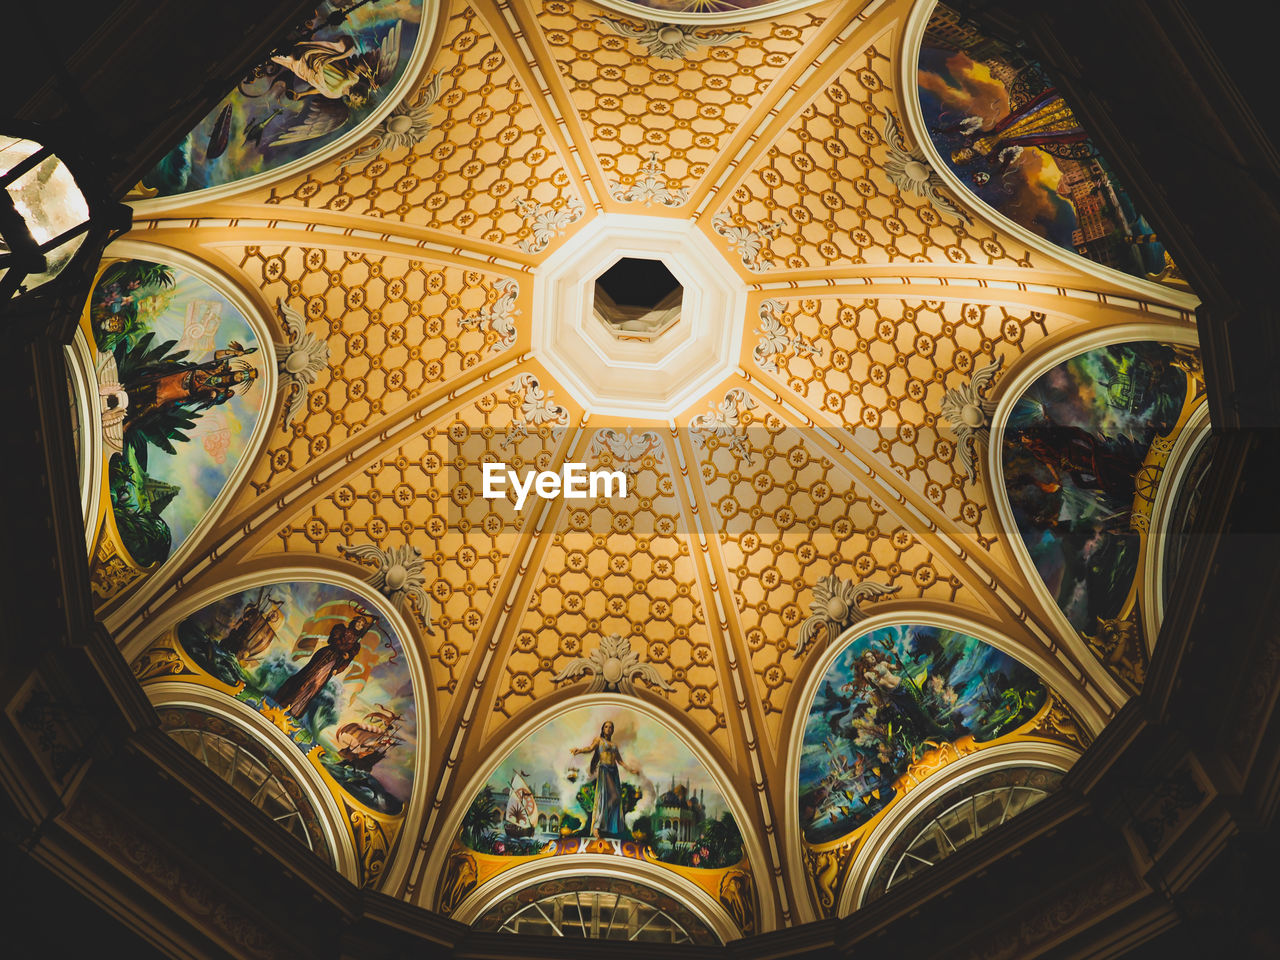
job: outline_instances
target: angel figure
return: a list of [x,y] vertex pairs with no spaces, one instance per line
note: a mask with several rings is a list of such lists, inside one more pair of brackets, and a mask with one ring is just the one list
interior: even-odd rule
[[397,21],[374,50],[362,53],[352,37],[346,35],[334,40],[306,40],[298,42],[288,53],[273,55],[271,60],[288,70],[311,89],[286,93],[290,99],[310,98],[300,120],[271,139],[271,144],[290,144],[324,136],[340,128],[351,116],[352,112],[367,105],[375,93],[392,79],[399,61],[403,21]]

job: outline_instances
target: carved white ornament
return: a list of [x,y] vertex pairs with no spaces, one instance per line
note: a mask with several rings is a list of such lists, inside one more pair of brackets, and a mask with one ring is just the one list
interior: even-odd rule
[[865,582],[856,584],[833,575],[820,578],[813,591],[813,598],[810,605],[811,613],[800,625],[794,656],[799,658],[821,630],[825,632],[824,643],[832,641],[850,626],[868,615],[859,608],[862,601],[896,593],[901,587]]
[[611,457],[613,465],[629,474],[636,474],[644,457],[652,455],[658,463],[664,459],[660,436],[656,432],[650,431],[633,434],[629,429],[624,432],[607,427],[596,432],[592,438],[589,449],[590,455],[597,458],[606,453]]
[[756,408],[756,402],[741,388],[733,388],[727,392],[719,405],[710,402],[711,412],[698,415],[690,421],[690,432],[698,437],[700,446],[705,447],[707,437],[712,436],[725,442],[736,457],[744,458],[749,466],[754,463],[745,434],[740,432],[740,413]]
[[688,201],[689,188],[681,188],[673,190],[669,187],[667,178],[658,161],[656,150],[642,163],[640,175],[630,187],[625,187],[620,183],[613,184],[609,190],[613,198],[622,202],[643,202],[646,207],[655,202],[667,207],[676,207]]
[[273,343],[277,359],[277,368],[280,374],[279,389],[284,394],[292,389],[284,415],[283,424],[288,426],[305,405],[308,392],[313,388],[320,372],[328,368],[331,352],[327,342],[306,331],[306,321],[301,313],[287,305],[283,299],[277,299],[277,307],[288,337],[288,343]]
[[410,106],[408,97],[401,101],[370,133],[378,138],[373,144],[359,151],[339,166],[344,167],[368,161],[387,149],[415,146],[421,142],[433,128],[430,119],[430,112],[440,97],[441,85],[441,75],[438,71],[426,85],[416,104]]
[[664,690],[674,689],[660,675],[654,666],[641,662],[637,653],[631,650],[631,639],[615,633],[601,638],[600,644],[589,656],[574,658],[553,678],[553,683],[590,674],[592,679],[587,692],[617,691],[626,694],[635,694],[633,680],[639,679]]
[[528,436],[531,427],[535,429],[541,424],[551,423],[564,428],[569,422],[569,413],[566,408],[552,402],[553,391],[543,391],[537,377],[531,374],[523,374],[506,387],[507,393],[521,397],[517,413],[508,425],[501,446],[505,447]]
[[515,316],[520,312],[514,308],[519,292],[519,284],[513,279],[503,279],[495,286],[499,297],[490,309],[476,312],[461,319],[459,324],[464,328],[473,326],[480,331],[491,330],[499,337],[491,346],[492,352],[501,352],[512,346],[516,342]]
[[975,372],[968,384],[948,389],[942,397],[940,412],[957,439],[956,452],[970,481],[976,479],[976,456],[989,441],[991,419],[997,403],[983,396],[991,385],[1004,359],[1000,357],[990,364]]
[[558,210],[530,199],[516,201],[516,209],[532,232],[532,237],[517,242],[518,247],[529,253],[538,253],[545,249],[553,237],[561,233],[565,227],[581,218],[585,211],[580,201],[574,198],[567,207]]
[[398,606],[409,600],[416,606],[428,633],[434,634],[431,624],[430,607],[430,597],[425,588],[424,561],[418,548],[406,545],[384,550],[374,545],[363,545],[355,547],[339,545],[340,552],[361,562],[374,564],[374,568],[367,578],[367,582]]
[[644,46],[650,56],[662,59],[682,59],[700,46],[714,44],[718,45],[748,35],[743,31],[705,31],[700,35],[697,27],[685,24],[667,24],[641,20],[638,26],[629,22],[607,17],[597,17],[598,21],[603,22],[619,35],[635,40]]
[[891,110],[886,110],[883,132],[883,138],[890,151],[890,157],[885,161],[884,169],[891,182],[901,191],[906,191],[924,197],[935,206],[959,217],[967,223],[971,222],[969,215],[953,203],[951,199],[940,192],[944,182],[927,162],[922,151],[908,148],[897,119]]
[[798,356],[822,356],[822,348],[787,330],[780,319],[785,309],[781,300],[768,299],[760,303],[759,310],[760,325],[754,332],[761,338],[751,352],[755,361],[764,371],[775,374],[779,372],[776,361],[779,356],[790,350]]
[[737,251],[744,267],[753,272],[763,272],[773,268],[774,264],[771,256],[763,250],[767,241],[776,238],[784,226],[783,221],[756,221],[754,228],[734,225],[731,216],[726,212],[722,211],[713,218],[712,227],[717,234],[727,240]]

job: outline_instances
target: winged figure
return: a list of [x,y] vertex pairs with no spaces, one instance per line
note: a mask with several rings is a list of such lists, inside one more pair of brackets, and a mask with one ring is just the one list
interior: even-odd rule
[[825,631],[825,641],[830,642],[851,625],[866,617],[860,606],[864,601],[893,594],[900,590],[900,586],[890,586],[869,582],[853,583],[831,574],[820,579],[813,591],[813,599],[810,605],[811,615],[802,622],[793,655],[798,658],[821,631]]
[[328,344],[306,330],[306,320],[300,312],[286,304],[283,299],[277,299],[278,310],[288,336],[288,343],[274,343],[280,377],[280,391],[286,391],[293,387],[297,387],[289,397],[283,420],[285,426],[289,425],[305,405],[306,396],[311,386],[315,384],[318,374],[328,366],[330,353]]
[[293,99],[310,98],[299,120],[271,139],[271,144],[289,144],[322,137],[340,128],[352,116],[352,111],[365,107],[377,91],[393,79],[399,61],[403,21],[396,21],[373,51],[362,52],[352,37],[346,35],[334,40],[307,40],[299,42],[288,53],[271,56],[271,60],[288,70],[311,89],[287,94]]
[[618,691],[624,693],[634,693],[633,680],[637,678],[664,690],[673,689],[661,676],[653,665],[641,662],[638,656],[631,648],[631,639],[618,634],[602,637],[600,644],[589,656],[574,658],[553,678],[553,683],[580,677],[586,674],[592,675],[592,680],[587,692]]

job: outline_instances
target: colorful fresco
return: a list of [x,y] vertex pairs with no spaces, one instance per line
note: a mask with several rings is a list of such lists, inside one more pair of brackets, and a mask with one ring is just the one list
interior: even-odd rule
[[1195,393],[1186,371],[1199,368],[1192,350],[1150,342],[1109,345],[1077,356],[1045,372],[1018,399],[1005,430],[1002,454],[1004,479],[1017,528],[1042,579],[1071,624],[1087,636],[1116,628],[1113,621],[1131,614],[1142,541],[1135,519],[1135,502],[1148,512],[1155,485],[1145,465],[1154,441],[1175,431]]
[[423,10],[422,0],[376,0],[346,5],[326,0],[276,48],[276,52],[248,73],[230,93],[142,179],[145,196],[172,196],[229,183],[274,170],[324,148],[362,123],[384,103],[404,73],[419,36]]
[[[319,582],[285,582],[234,593],[179,622],[173,635],[192,665],[216,682],[215,686],[261,713],[289,736],[292,741],[354,799],[380,813],[399,814],[410,795],[416,750],[416,709],[411,677],[400,639],[390,624],[364,599],[346,588]],[[146,681],[148,667],[142,666],[140,675]]]
[[1163,245],[1040,65],[1004,43],[977,32],[942,3],[934,11],[925,34],[918,65],[918,94],[927,131],[944,162],[980,199],[1016,223],[1051,242],[1107,266],[1141,277],[1157,277],[1169,265]]
[[260,381],[264,362],[263,349],[245,317],[219,292],[186,270],[148,261],[126,260],[109,264],[90,295],[87,332],[95,351],[102,412],[101,421],[110,504],[118,536],[135,563],[144,569],[161,563],[188,538],[225,485],[233,468],[240,460],[269,399]]
[[500,763],[468,809],[459,839],[466,847],[481,853],[514,856],[531,855],[567,838],[639,841],[662,862],[706,869],[721,869],[738,863],[744,858],[740,830],[704,766],[676,736],[651,718],[616,705],[578,708],[548,723],[529,737]]
[[799,776],[800,821],[806,840],[815,844],[840,838],[870,820],[900,793],[899,779],[929,750],[968,739],[978,743],[994,740],[1032,720],[1049,694],[1034,672],[983,642],[955,631],[916,625],[899,625],[871,631],[850,642],[826,671],[805,721]]

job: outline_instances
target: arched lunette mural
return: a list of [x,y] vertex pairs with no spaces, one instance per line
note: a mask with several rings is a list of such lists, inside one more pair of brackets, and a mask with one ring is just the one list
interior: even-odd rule
[[1049,692],[1034,673],[1010,657],[972,637],[950,630],[916,624],[875,629],[851,641],[826,671],[806,718],[799,774],[800,824],[807,842],[822,843],[844,836],[870,820],[902,792],[904,773],[928,753],[948,747],[962,751],[996,739],[1027,724],[1047,702]]
[[136,659],[132,667],[140,683],[188,683],[239,701],[277,727],[313,766],[345,814],[360,861],[361,880],[368,885],[378,877],[403,822],[416,773],[419,708],[401,634],[380,604],[348,587],[320,581],[285,580],[238,591],[206,605],[169,628]]
[[891,621],[868,625],[831,650],[808,680],[789,769],[794,784],[800,860],[796,864],[809,875],[819,916],[834,916],[854,855],[897,809],[938,777],[1011,750],[1050,747],[1070,758],[1083,750],[1089,739],[1064,703],[1030,668],[957,626]]
[[920,107],[927,132],[944,163],[974,195],[1014,223],[1064,249],[1142,279],[1178,280],[1171,260],[1160,239],[1041,64],[999,39],[988,36],[945,4],[938,4],[930,15],[919,51],[917,84]]
[[744,837],[728,802],[705,765],[674,732],[644,712],[616,703],[575,707],[556,716],[524,737],[490,772],[468,806],[441,879],[439,908],[448,914],[476,887],[505,871],[539,859],[584,855],[618,857],[671,869],[715,898],[744,933],[755,929],[757,908]]
[[1143,641],[1139,571],[1147,549],[1152,509],[1173,444],[1205,397],[1198,354],[1193,347],[1134,340],[1095,348],[1063,361],[1038,376],[1015,400],[1002,431],[998,456],[1014,524],[1038,576],[1069,623],[1117,678],[1136,690],[1145,676],[1147,642]]
[[276,47],[273,53],[247,73],[219,104],[140,181],[143,198],[168,197],[221,186],[276,172],[344,140],[376,118],[402,90],[423,31],[424,12],[431,13],[434,0],[374,0],[368,3],[346,4],[325,0]]
[[99,605],[114,600],[135,586],[179,550],[205,518],[252,446],[271,402],[274,356],[252,322],[227,296],[188,268],[141,258],[107,261],[93,289],[80,326],[95,366],[97,422],[82,429],[95,429],[104,461],[101,507],[90,522],[96,534],[90,586]]

